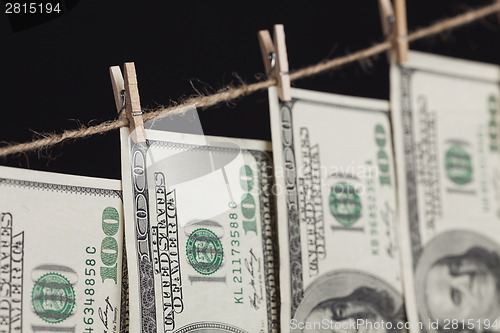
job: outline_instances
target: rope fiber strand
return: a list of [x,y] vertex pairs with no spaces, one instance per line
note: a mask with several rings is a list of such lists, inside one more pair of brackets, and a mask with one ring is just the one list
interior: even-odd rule
[[[45,135],[43,138],[24,143],[12,143],[0,148],[0,158],[14,154],[40,150],[71,140],[83,138],[99,134],[103,134],[129,125],[127,120],[123,118],[104,122],[97,125],[71,130],[67,130],[62,133]],[[243,83],[235,88],[228,87],[212,95],[195,97],[188,99],[183,103],[143,114],[143,120],[149,120],[166,114],[182,113],[184,108],[189,107],[204,108],[234,100],[240,97],[249,95],[277,84],[274,78],[247,85]],[[322,62],[291,72],[290,76],[291,82],[323,73],[350,63],[366,59],[387,51],[392,48],[392,41],[386,41],[345,56]],[[490,15],[500,12],[500,1],[496,3],[458,15],[438,22],[410,33],[407,37],[409,42],[432,36],[473,22]]]

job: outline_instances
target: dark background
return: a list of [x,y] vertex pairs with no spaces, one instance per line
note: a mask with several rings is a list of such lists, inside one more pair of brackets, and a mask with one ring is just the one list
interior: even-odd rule
[[[289,63],[292,70],[367,47],[383,40],[376,0],[312,1],[181,1],[67,0],[61,3],[64,13],[55,17],[44,15],[6,16],[4,6],[0,15],[0,61],[1,65],[0,138],[1,144],[29,141],[43,133],[51,133],[76,128],[81,124],[95,124],[117,117],[108,68],[133,60],[136,64],[142,108],[155,108],[194,94],[197,90],[207,94],[242,79],[249,83],[255,82],[264,71],[256,34],[260,29],[272,29],[273,24],[280,23],[285,25]],[[0,158],[0,165],[4,165],[72,174],[120,179],[120,150],[118,130],[106,134],[63,144],[43,151]],[[199,110],[204,134],[270,140],[267,93],[263,91],[230,104]],[[412,49],[461,58],[500,64],[500,26],[497,15],[436,37],[411,43]],[[369,63],[349,65],[326,74],[292,83],[296,87],[343,94],[385,99],[389,96],[388,64],[384,53]],[[493,2],[480,0],[407,0],[408,28],[412,31],[436,21]]]

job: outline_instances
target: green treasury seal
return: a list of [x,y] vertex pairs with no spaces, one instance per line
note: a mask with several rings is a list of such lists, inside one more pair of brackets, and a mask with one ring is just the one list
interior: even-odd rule
[[223,248],[220,239],[210,230],[203,228],[199,228],[192,232],[187,240],[186,247],[187,258],[191,266],[199,273],[205,275],[209,275],[217,271],[222,264],[223,258]]
[[64,320],[71,315],[75,304],[75,295],[73,287],[66,277],[56,273],[47,273],[39,278],[34,285],[32,293],[32,303],[35,313],[46,322],[51,323],[58,323]]
[[354,187],[349,182],[339,182],[332,186],[329,198],[329,208],[332,215],[340,224],[346,227],[349,227],[356,223],[361,216],[361,208],[362,210],[361,200]]
[[445,165],[446,173],[449,179],[458,185],[464,185],[468,183],[472,180],[472,176],[473,172],[471,156],[467,152],[461,145],[455,144],[448,149],[445,156]]

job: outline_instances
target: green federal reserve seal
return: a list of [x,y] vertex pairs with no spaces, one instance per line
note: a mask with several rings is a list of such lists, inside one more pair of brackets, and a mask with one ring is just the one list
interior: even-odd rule
[[449,179],[453,182],[458,185],[464,185],[468,183],[472,180],[472,172],[473,174],[472,161],[470,156],[467,152],[461,145],[455,144],[449,148],[446,152],[445,157],[445,165],[446,173]]
[[355,189],[349,182],[339,182],[331,187],[331,191],[329,197],[329,209],[334,218],[342,225],[346,227],[349,227],[356,223],[361,216],[362,207],[360,198]]
[[51,323],[58,323],[69,317],[72,313],[75,303],[75,295],[73,287],[67,278],[57,273],[47,273],[39,278],[35,283],[32,293],[32,303],[35,313],[46,322]]
[[204,228],[199,228],[192,232],[188,238],[186,245],[187,258],[191,266],[199,273],[205,275],[209,275],[217,271],[222,264],[223,258],[223,249],[221,241],[216,235],[216,234],[209,230]]

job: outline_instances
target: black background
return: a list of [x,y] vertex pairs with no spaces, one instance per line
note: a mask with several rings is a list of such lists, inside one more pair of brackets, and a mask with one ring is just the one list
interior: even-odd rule
[[[58,133],[65,129],[77,128],[80,124],[95,124],[116,118],[116,111],[108,70],[109,66],[120,65],[127,61],[135,61],[142,108],[152,108],[185,98],[200,91],[208,95],[228,84],[236,84],[240,78],[251,84],[262,77],[263,67],[256,33],[262,29],[272,29],[273,24],[285,24],[289,63],[292,70],[367,47],[383,40],[376,0],[296,1],[181,1],[67,0],[62,4],[64,13],[50,20],[48,16],[26,15],[9,18],[4,12],[0,13],[0,61],[1,65],[0,140],[4,143],[30,141],[41,133]],[[120,179],[120,151],[118,130],[106,134],[63,144],[43,151],[0,158],[0,164],[4,165],[72,174]],[[474,60],[500,64],[500,27],[498,16],[494,15],[483,20],[447,33],[410,44],[412,49]],[[235,102],[199,111],[204,134],[270,140],[267,93],[263,91]],[[367,63],[356,63],[316,77],[293,82],[295,87],[335,93],[385,99],[389,96],[388,64],[384,54]],[[407,0],[408,28],[412,31],[436,21],[493,2],[478,0]]]

